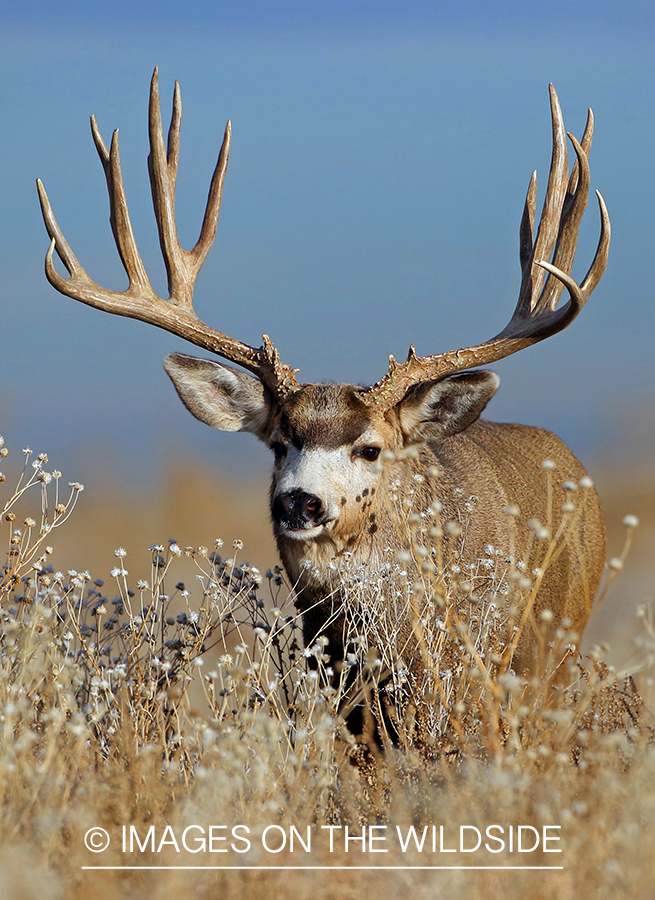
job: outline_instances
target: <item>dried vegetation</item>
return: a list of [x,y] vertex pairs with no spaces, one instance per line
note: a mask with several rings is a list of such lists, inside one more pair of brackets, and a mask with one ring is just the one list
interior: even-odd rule
[[[346,617],[347,659],[336,673],[320,639],[304,649],[292,591],[277,568],[264,574],[240,561],[241,545],[186,548],[172,541],[149,548],[139,581],[128,571],[128,554],[117,548],[107,584],[85,571],[56,572],[49,562],[54,531],[69,515],[83,486],[74,483],[61,500],[59,473],[49,471],[47,457],[25,452],[24,468],[2,500],[8,559],[0,574],[0,895],[15,898],[79,898],[105,891],[116,897],[239,896],[357,897],[374,889],[382,898],[410,890],[414,896],[486,897],[500,890],[506,898],[646,897],[654,876],[648,825],[655,813],[655,759],[650,712],[631,678],[604,665],[601,647],[583,659],[571,651],[573,625],[532,614],[541,575],[576,509],[570,485],[564,510],[548,525],[533,523],[533,549],[540,561],[504,559],[490,546],[473,573],[458,570],[458,527],[440,521],[438,507],[427,525],[403,510],[421,577],[410,584],[405,559],[395,560],[384,573],[350,572],[352,589]],[[460,825],[485,833],[490,826],[559,827],[561,853],[502,851],[438,852],[443,845],[458,846]],[[250,851],[208,852],[198,841],[216,825],[227,835],[239,824],[249,828]],[[527,629],[535,636],[538,676],[521,679],[511,668],[512,650]],[[655,649],[651,611],[642,607],[639,664],[647,677]],[[279,826],[268,843],[278,849],[283,831],[312,836],[311,854],[300,846],[267,853],[261,839],[270,826]],[[346,825],[353,836],[374,825],[387,841],[362,852],[361,842],[343,846]],[[394,579],[398,607],[381,606],[376,578]],[[85,848],[85,835],[105,828],[112,842],[103,854]],[[344,716],[357,705],[363,706],[363,736],[355,738],[344,725]],[[262,871],[253,866],[334,866],[333,871]],[[609,564],[609,578],[619,573],[636,520],[628,516],[625,552]],[[412,827],[427,837],[422,850],[396,839]],[[123,829],[133,827],[145,850],[121,848]],[[196,577],[188,590],[175,573],[183,562],[194,564]],[[161,866],[247,866],[251,869],[165,869]],[[563,868],[531,872],[499,866],[555,866]],[[88,866],[155,868],[89,870]],[[423,666],[412,667],[412,654],[421,654]],[[442,554],[442,528],[451,538]],[[416,868],[458,865],[465,870]],[[411,621],[409,636],[397,623]]]

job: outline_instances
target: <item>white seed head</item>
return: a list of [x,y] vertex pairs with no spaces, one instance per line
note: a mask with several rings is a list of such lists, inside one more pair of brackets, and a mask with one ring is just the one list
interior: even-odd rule
[[634,515],[626,515],[623,520],[623,525],[629,528],[636,528],[639,524],[639,519]]
[[555,461],[550,459],[546,459],[542,461],[541,465],[544,470],[551,471],[557,468]]

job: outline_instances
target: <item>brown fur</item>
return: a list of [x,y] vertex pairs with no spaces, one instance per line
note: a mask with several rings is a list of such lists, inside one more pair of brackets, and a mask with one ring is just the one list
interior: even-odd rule
[[[437,498],[443,504],[442,522],[455,521],[462,524],[462,565],[484,556],[484,548],[490,544],[509,555],[508,521],[503,511],[512,503],[520,509],[515,550],[517,560],[524,556],[529,534],[528,519],[535,518],[546,524],[547,474],[541,462],[550,458],[557,465],[553,474],[555,522],[559,521],[559,508],[565,496],[560,484],[569,479],[577,483],[586,473],[579,462],[555,434],[528,426],[477,421],[461,432],[438,441],[428,441],[415,459],[401,459],[385,467],[378,488],[364,496],[341,498],[342,512],[336,526],[312,541],[303,542],[288,538],[280,528],[274,527],[281,558],[298,594],[299,609],[303,610],[305,643],[311,644],[329,620],[330,653],[338,659],[343,655],[340,618],[333,613],[346,598],[335,588],[335,574],[327,567],[349,555],[349,569],[360,563],[376,570],[385,560],[383,548],[407,546],[407,536],[390,500],[390,482],[400,481],[399,500],[414,488],[414,511],[421,513]],[[593,488],[586,489],[576,527],[567,529],[563,548],[544,576],[535,609],[554,612],[553,629],[567,616],[580,636],[594,600],[605,558],[604,525],[599,503]],[[285,429],[303,441],[315,441],[332,428],[331,446],[354,441],[372,423],[384,438],[387,450],[402,451],[403,439],[396,411],[376,422],[371,416],[360,415],[350,386],[311,386],[306,396],[302,390],[290,409],[284,411]],[[533,647],[527,630],[513,659],[515,668],[524,672],[530,668]],[[349,393],[347,435],[335,427],[338,404]],[[322,415],[313,404],[316,387],[330,395],[332,402],[323,402]],[[439,472],[416,490],[415,475],[423,476],[431,466]],[[478,498],[473,514],[464,507],[470,497]]]
[[[525,562],[525,575],[533,577],[533,569],[541,564],[550,540],[536,540],[527,523],[534,518],[555,532],[561,519],[561,503],[573,497],[576,508],[540,583],[534,612],[552,611],[551,634],[567,617],[580,637],[598,587],[605,556],[604,526],[598,499],[592,487],[582,487],[567,496],[562,486],[566,480],[578,484],[586,472],[565,445],[549,431],[520,425],[492,423],[478,418],[499,384],[497,377],[481,369],[416,386],[388,410],[363,403],[362,388],[353,385],[307,384],[283,401],[274,400],[255,378],[224,366],[175,354],[167,360],[167,369],[185,403],[196,416],[219,428],[250,430],[275,450],[276,460],[271,483],[271,509],[276,540],[283,563],[296,592],[307,645],[323,634],[329,641],[328,652],[336,663],[344,657],[343,622],[353,572],[368,572],[386,597],[394,590],[384,573],[398,558],[398,551],[410,552],[405,583],[421,574],[414,545],[434,546],[425,515],[436,499],[441,504],[440,523],[458,522],[462,534],[454,540],[444,527],[442,555],[455,552],[461,571],[485,557],[485,547],[493,544],[496,559],[508,560],[512,551],[507,507],[512,503],[521,510],[514,521],[514,560]],[[537,646],[532,628],[526,627],[514,652],[513,667],[524,673],[531,671]],[[542,464],[547,458],[556,465],[550,476],[551,522],[548,514],[549,476]],[[494,588],[479,573],[480,591]],[[366,450],[380,451],[379,460],[369,461]],[[398,623],[400,631],[411,634],[410,621]],[[418,516],[419,525],[408,524],[409,511]],[[415,652],[413,665],[422,665]]]

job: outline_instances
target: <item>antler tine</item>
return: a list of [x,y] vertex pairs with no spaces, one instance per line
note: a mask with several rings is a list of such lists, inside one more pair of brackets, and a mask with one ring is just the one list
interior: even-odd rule
[[83,269],[67,242],[57,222],[43,184],[40,179],[37,179],[37,188],[42,214],[48,235],[52,239],[46,255],[45,270],[48,281],[60,292],[67,293],[67,288],[72,280],[64,278],[54,269],[53,256],[55,248],[70,277],[78,277],[85,274]]
[[[571,174],[563,207],[560,229],[552,264],[561,270],[570,273],[576,251],[579,225],[587,204],[590,179],[588,159],[592,141],[594,120],[592,112],[589,108],[584,134],[580,144],[571,133],[567,133],[576,153],[576,161]],[[539,309],[555,310],[565,284],[558,277],[548,278],[539,301]]]
[[[153,291],[138,251],[129,216],[120,166],[118,131],[114,132],[109,152],[92,117],[91,121],[93,139],[105,173],[110,201],[110,220],[118,252],[129,279],[129,288],[121,292],[105,289],[91,280],[71,250],[55,218],[43,184],[36,181],[44,221],[51,240],[45,263],[46,276],[53,287],[67,296],[108,312],[133,318],[152,324],[243,367],[257,376],[280,399],[299,388],[294,370],[282,362],[270,339],[265,334],[262,348],[254,348],[207,326],[198,319],[192,306],[193,288],[197,275],[215,238],[230,144],[230,127],[228,123],[211,184],[199,239],[191,251],[184,251],[179,242],[175,217],[175,191],[179,153],[181,107],[179,87],[176,82],[167,150],[164,146],[159,100],[158,75],[156,68],[151,83],[149,114],[150,155],[148,159],[153,200],[162,251],[168,275],[169,297],[163,300]],[[62,277],[55,269],[53,259],[55,250],[69,274],[69,278]]]
[[596,191],[599,204],[601,220],[601,232],[593,261],[581,285],[577,285],[575,281],[568,273],[545,261],[538,261],[537,264],[559,279],[570,293],[570,303],[550,317],[553,325],[558,325],[544,337],[563,329],[575,318],[590,295],[597,285],[605,271],[607,265],[611,235],[611,228],[609,216],[605,202],[600,192]]
[[[594,135],[594,114],[592,109],[587,109],[587,120],[580,144],[588,161],[591,150],[591,145]],[[576,160],[569,179],[569,185],[564,203],[564,208],[566,211],[566,203],[572,203],[578,183],[578,176],[580,171],[576,153]]]
[[[594,126],[594,114],[590,107],[587,112],[587,118],[582,138],[579,143],[588,160],[590,153],[592,143]],[[566,211],[566,205],[571,202],[576,190],[579,171],[579,165],[576,157],[576,162],[573,167],[570,178],[564,208]]]
[[519,255],[522,274],[522,285],[531,275],[531,268],[534,255],[534,244],[533,239],[534,221],[536,209],[537,175],[536,169],[532,174],[529,185],[519,232]]
[[119,147],[119,134],[117,129],[113,132],[109,153],[98,128],[95,116],[91,116],[92,136],[105,174],[110,204],[110,223],[119,255],[128,277],[131,288],[153,292],[139,253],[130,220],[121,170]]
[[[597,192],[601,221],[601,231],[594,259],[581,285],[577,284],[570,274],[576,248],[579,225],[586,206],[589,186],[588,154],[593,134],[593,115],[590,109],[581,144],[569,134],[576,154],[576,162],[569,178],[563,120],[556,92],[550,84],[553,149],[548,185],[536,240],[532,239],[536,202],[536,172],[531,176],[520,228],[520,256],[522,279],[517,305],[508,325],[495,337],[479,345],[428,357],[418,357],[411,346],[406,362],[399,364],[391,357],[388,373],[376,385],[361,394],[365,403],[387,409],[399,401],[412,386],[423,381],[438,380],[456,372],[495,362],[562,330],[573,321],[598,283],[606,268],[611,232],[609,218],[602,196]],[[565,286],[570,298],[562,308],[555,308]]]
[[191,252],[195,257],[198,268],[202,265],[213,242],[216,234],[218,215],[221,206],[224,180],[228,163],[231,141],[231,123],[229,119],[226,126],[223,140],[210,186],[206,208],[200,234],[197,243]]
[[[536,239],[533,245],[529,265],[524,264],[522,281],[516,311],[528,314],[534,309],[546,277],[546,272],[532,267],[535,259],[550,258],[558,236],[560,218],[564,203],[568,181],[568,160],[566,146],[566,136],[560,104],[554,88],[550,83],[549,88],[550,96],[553,148],[548,183]],[[536,173],[534,173],[529,190],[536,190]],[[534,178],[534,189],[532,184]]]
[[[173,186],[175,189],[179,159],[180,135],[182,110],[181,103],[181,92],[179,83],[176,79],[174,87],[173,103],[167,143],[167,162],[171,175]],[[152,82],[155,81],[158,89],[158,68],[156,67],[153,73],[153,78],[151,81],[151,92],[152,90]]]
[[148,160],[153,201],[163,257],[165,262],[171,299],[174,303],[191,307],[193,288],[196,277],[215,239],[222,197],[223,184],[228,164],[231,138],[231,126],[228,120],[217,163],[212,179],[199,239],[192,250],[186,251],[180,246],[175,215],[175,193],[178,167],[181,119],[181,97],[179,83],[175,83],[172,115],[166,149],[164,143],[158,82],[158,69],[154,70],[151,85],[149,107],[149,136],[151,149]]
[[150,150],[148,164],[155,217],[159,234],[160,244],[166,268],[171,302],[192,309],[192,295],[196,272],[190,272],[188,255],[182,248],[178,239],[175,211],[175,193],[179,152],[179,142],[181,119],[181,106],[179,90],[176,85],[170,129],[168,154],[164,143],[158,83],[158,68],[154,69],[151,82],[148,117]]

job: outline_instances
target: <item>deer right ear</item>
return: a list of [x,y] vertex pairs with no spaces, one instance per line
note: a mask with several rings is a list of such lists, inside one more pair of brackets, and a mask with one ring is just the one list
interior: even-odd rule
[[440,381],[424,383],[414,386],[399,405],[400,423],[406,438],[411,441],[422,440],[438,440],[460,432],[476,421],[499,386],[500,381],[497,375],[487,370],[473,370],[444,378]]
[[249,431],[266,442],[272,428],[272,419],[278,408],[276,402],[270,393],[259,380],[249,374],[215,362],[176,353],[166,357],[164,367],[185,406],[199,420],[219,430],[228,431]]

